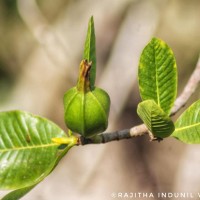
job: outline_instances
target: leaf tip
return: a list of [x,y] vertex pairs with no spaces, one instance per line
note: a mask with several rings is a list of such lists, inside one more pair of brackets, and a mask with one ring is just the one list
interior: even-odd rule
[[96,44],[95,34],[94,19],[92,15],[89,20],[87,33],[85,42],[83,55],[83,59],[86,59],[88,61],[92,61],[92,67],[90,73],[91,87],[93,88],[95,83],[96,75]]
[[94,16],[92,14],[89,21],[92,23],[94,23]]

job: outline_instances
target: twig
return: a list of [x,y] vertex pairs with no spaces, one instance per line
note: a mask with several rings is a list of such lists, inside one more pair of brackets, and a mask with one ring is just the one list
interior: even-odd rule
[[[129,129],[107,133],[102,133],[91,138],[85,138],[81,136],[79,140],[79,144],[77,145],[95,144],[108,143],[106,142],[116,141],[124,139],[127,139],[148,134],[148,130],[144,123],[133,127]],[[196,67],[190,77],[183,91],[180,95],[176,100],[171,112],[171,116],[176,114],[187,102],[191,96],[195,91],[197,88],[200,81],[200,56],[199,58]]]
[[140,136],[141,136],[147,133],[148,130],[144,124],[142,124],[137,126],[136,126],[130,129],[128,129],[107,133],[103,133],[95,136],[96,137],[90,138],[85,138],[81,136],[80,139],[79,144],[83,145],[90,144],[94,144],[107,143],[112,141],[116,141],[124,139],[129,139],[133,137]]
[[80,144],[84,145],[87,144],[93,144],[106,143],[112,141],[120,140],[123,139],[127,139],[131,137],[130,134],[130,129],[124,129],[126,130],[117,131],[109,133],[104,133],[94,136],[96,137],[90,138],[85,138],[81,136],[80,139]]
[[171,114],[171,116],[175,114],[183,107],[184,107],[187,102],[191,96],[195,91],[197,88],[200,81],[200,56],[197,62],[196,67],[193,72],[188,81],[183,91],[180,96],[176,99],[174,106],[172,109]]

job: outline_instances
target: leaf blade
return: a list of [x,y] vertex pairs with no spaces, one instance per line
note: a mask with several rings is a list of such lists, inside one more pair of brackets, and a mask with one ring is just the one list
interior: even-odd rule
[[95,85],[96,73],[96,44],[94,22],[93,16],[92,16],[89,21],[88,26],[87,34],[85,42],[84,49],[83,59],[85,59],[89,61],[92,61],[92,66],[90,72],[90,80],[91,88],[93,89]]
[[4,112],[0,113],[0,187],[3,189],[16,189],[28,186],[38,182],[38,180],[45,176],[46,176],[46,171],[50,168],[52,168],[59,152],[58,147],[59,145],[52,142],[51,139],[53,137],[66,137],[66,133],[56,125],[48,120],[25,112],[19,111],[12,111],[8,112]]
[[200,144],[200,100],[199,100],[194,103],[185,111],[183,113],[178,119],[175,124],[176,129],[172,135],[172,137],[174,137],[179,140],[185,143],[192,144]]
[[172,121],[168,115],[156,104],[154,100],[147,100],[138,104],[137,112],[139,116],[143,121],[149,130],[153,135],[154,137],[163,138],[168,137],[174,130],[174,125]]
[[46,176],[43,177],[36,183],[26,187],[17,189],[10,192],[4,196],[1,200],[17,200],[24,196],[40,183],[44,178],[50,174],[57,165],[59,162],[69,150],[73,145],[69,145],[65,148],[64,148],[57,158],[54,165],[52,169],[49,169],[49,171],[46,171]]
[[171,109],[175,100],[177,91],[177,70],[175,58],[173,53],[169,46],[165,42],[161,40],[156,38],[152,38],[152,39],[147,45],[142,52],[139,63],[138,75],[140,95],[143,101],[151,99],[153,100],[169,115]]
[[21,188],[10,192],[4,196],[1,200],[18,200],[25,195],[34,188],[37,184],[33,184],[35,185],[24,187],[26,188]]

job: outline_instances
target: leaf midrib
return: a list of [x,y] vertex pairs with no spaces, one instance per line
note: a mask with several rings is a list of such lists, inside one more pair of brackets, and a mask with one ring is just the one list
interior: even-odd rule
[[158,74],[158,66],[156,60],[157,53],[156,52],[155,45],[154,48],[154,61],[155,65],[156,77],[156,84],[157,98],[157,102],[159,107],[160,105],[160,95],[159,97],[160,94],[159,89]]
[[10,148],[4,149],[0,149],[0,153],[11,151],[15,151],[18,150],[16,151],[24,150],[28,149],[41,148],[45,147],[46,148],[54,146],[58,146],[58,144],[54,143],[50,143],[52,144],[46,144],[33,146],[19,147]]
[[179,131],[193,127],[200,125],[200,121],[199,123],[196,123],[192,125],[185,126],[180,128],[176,128],[175,131]]

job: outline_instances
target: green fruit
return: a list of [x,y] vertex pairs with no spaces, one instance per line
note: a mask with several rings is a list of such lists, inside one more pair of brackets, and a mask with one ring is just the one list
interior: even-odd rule
[[107,93],[103,90],[99,88],[95,87],[91,90],[89,76],[89,72],[91,67],[91,63],[89,63],[85,60],[83,60],[80,65],[80,71],[77,86],[72,88],[66,92],[64,96],[65,118],[65,122],[67,126],[71,131],[76,132],[80,134],[85,137],[90,137],[98,133],[103,132],[107,128],[108,124],[108,119],[110,104],[110,99]]

